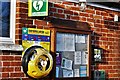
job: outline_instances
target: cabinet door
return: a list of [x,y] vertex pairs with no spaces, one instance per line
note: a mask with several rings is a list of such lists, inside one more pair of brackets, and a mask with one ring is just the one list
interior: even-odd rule
[[73,77],[71,78],[78,77],[88,77],[89,75],[88,71],[89,69],[89,57],[88,53],[89,55],[88,45],[89,45],[88,43],[89,39],[87,34],[79,34],[67,33],[57,32],[56,37],[56,56],[57,54],[56,59],[56,78],[69,78]]

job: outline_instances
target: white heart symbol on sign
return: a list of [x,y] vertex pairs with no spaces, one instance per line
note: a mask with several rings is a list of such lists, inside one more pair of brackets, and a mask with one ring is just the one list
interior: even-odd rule
[[34,7],[36,11],[38,11],[42,8],[43,4],[43,1],[34,1],[33,3],[33,7]]

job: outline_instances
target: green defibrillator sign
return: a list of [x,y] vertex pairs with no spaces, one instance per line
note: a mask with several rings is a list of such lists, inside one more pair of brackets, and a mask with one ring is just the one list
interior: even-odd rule
[[48,0],[28,0],[28,16],[48,16]]

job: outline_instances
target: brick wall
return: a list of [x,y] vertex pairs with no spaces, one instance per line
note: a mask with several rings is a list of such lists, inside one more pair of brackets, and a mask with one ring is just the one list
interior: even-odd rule
[[[9,51],[5,50],[7,51],[0,51],[0,80],[33,80],[31,79],[30,79],[27,77],[26,76],[23,72],[21,64],[22,56],[22,52],[14,51]],[[27,14],[28,12],[28,6],[27,2],[24,1],[26,0],[20,1],[22,0],[17,0],[16,7],[16,27],[15,42],[16,44],[20,44],[21,46],[22,42],[21,40],[22,38],[22,27],[26,27],[25,26],[29,27],[31,26],[32,28],[32,22],[33,22],[31,18],[28,18]]]
[[[49,21],[49,20],[51,17],[63,19],[71,20],[75,21],[86,22],[91,26],[91,30],[94,32],[94,36],[92,36],[92,44],[98,46],[104,50],[104,52],[102,56],[103,58],[103,63],[99,63],[95,65],[92,65],[92,68],[96,70],[105,70],[106,72],[107,79],[112,80],[120,80],[120,51],[119,47],[120,43],[120,22],[114,22],[113,19],[114,15],[118,13],[120,17],[120,13],[104,9],[92,7],[93,6],[86,6],[88,7],[84,10],[86,11],[80,11],[80,8],[77,3],[63,2],[53,2],[51,1],[53,0],[49,1],[49,16],[43,19],[36,19],[37,28],[40,28],[52,26],[52,25]],[[24,80],[28,80],[28,79],[25,75],[22,70],[21,63],[21,57],[22,52],[8,51],[1,51],[0,60],[0,79],[7,80],[9,79],[14,80],[20,80],[20,79]],[[16,44],[21,44],[21,36],[22,30],[21,32],[22,27],[36,27],[32,25],[33,23],[33,18],[28,17],[28,6],[27,2],[24,2],[27,0],[19,0],[17,1],[16,16],[16,41],[15,39]]]
[[120,43],[120,22],[114,22],[114,15],[117,14],[120,16],[120,12],[115,12],[110,10],[98,8],[90,6],[86,6],[88,7],[84,10],[86,11],[80,11],[80,6],[79,8],[78,4],[65,2],[60,2],[62,3],[51,3],[49,12],[51,17],[60,18],[70,20],[78,21],[83,22],[87,22],[91,27],[92,32],[93,30],[92,43],[92,44],[99,47],[103,49],[103,53],[102,58],[103,62],[101,63],[97,63],[96,65],[92,65],[93,70],[105,70],[106,74],[106,78],[110,80],[120,80],[120,62],[120,51],[119,47]]
[[0,66],[1,70],[0,68],[1,72],[0,70],[1,74],[0,80],[3,80],[1,79],[5,80],[12,79],[10,80],[15,79],[16,79],[16,80],[21,78],[19,77],[24,77],[24,73],[20,72],[22,71],[21,66],[21,53],[19,52],[3,51],[1,53],[0,51],[1,56],[0,54],[0,61],[1,59],[0,63],[1,67]]

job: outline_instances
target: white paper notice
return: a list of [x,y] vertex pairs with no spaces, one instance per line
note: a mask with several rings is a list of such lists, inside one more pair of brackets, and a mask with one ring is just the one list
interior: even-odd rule
[[66,59],[67,58],[62,58],[61,68],[66,68],[64,69],[72,70],[72,62],[74,61],[70,60]]
[[67,34],[63,33],[65,34],[61,33],[57,33],[57,45],[56,43],[57,47],[57,51],[75,51],[75,38],[74,34]]
[[63,77],[73,77],[73,70],[64,70],[63,68]]
[[56,67],[56,77],[59,77],[59,67]]
[[80,75],[79,70],[79,69],[74,69],[74,77],[79,77],[79,73]]
[[79,64],[77,65],[81,64],[81,51],[76,51],[74,57],[74,64]]
[[76,35],[76,41],[74,42],[79,43],[86,43],[85,36],[86,35]]
[[64,35],[65,34],[57,33],[57,38],[56,47],[57,49],[55,50],[60,51],[64,51],[65,47],[64,49]]
[[65,34],[64,38],[65,42],[64,40],[65,44],[64,42],[65,46],[65,51],[75,51],[75,39],[74,34]]
[[88,64],[88,53],[84,51],[82,53],[82,57],[81,55],[82,59],[82,64]]

